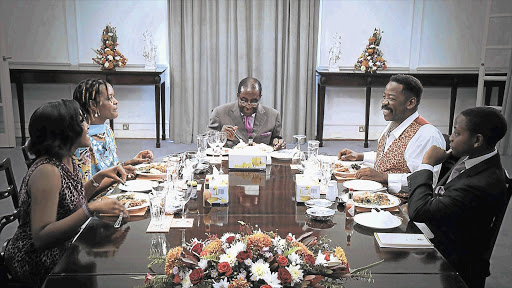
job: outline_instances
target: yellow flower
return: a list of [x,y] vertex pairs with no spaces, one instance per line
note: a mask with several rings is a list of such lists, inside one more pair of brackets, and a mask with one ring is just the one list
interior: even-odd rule
[[201,256],[211,255],[215,254],[219,254],[224,252],[222,246],[222,242],[220,239],[216,238],[206,245],[202,252],[201,251]]
[[228,286],[228,288],[248,288],[252,286],[244,279],[242,277],[231,282]]
[[269,236],[263,233],[259,232],[256,233],[247,237],[247,241],[246,245],[248,250],[255,250],[256,248],[260,250],[265,247],[269,247],[273,243],[272,242]]
[[298,255],[303,256],[308,255],[306,254],[315,255],[311,252],[310,252],[308,248],[301,242],[294,242],[293,241],[292,246],[296,247],[300,247],[299,248],[296,252]]
[[344,250],[340,247],[336,247],[334,253],[334,254],[342,264],[346,264],[348,263]]

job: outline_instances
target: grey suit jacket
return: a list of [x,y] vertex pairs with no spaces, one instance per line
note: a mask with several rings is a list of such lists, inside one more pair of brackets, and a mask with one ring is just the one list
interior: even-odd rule
[[[253,128],[254,134],[254,143],[263,143],[271,146],[273,141],[276,138],[281,138],[281,129],[282,127],[280,113],[276,110],[270,107],[259,104],[255,117]],[[213,130],[220,131],[224,125],[238,126],[238,131],[237,133],[247,144],[248,140],[248,134],[245,127],[237,101],[216,107],[212,112],[209,123],[208,128]],[[226,146],[231,148],[240,141],[235,137],[233,141],[227,141]]]

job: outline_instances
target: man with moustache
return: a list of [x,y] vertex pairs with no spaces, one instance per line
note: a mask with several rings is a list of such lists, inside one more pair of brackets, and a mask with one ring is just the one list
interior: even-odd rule
[[238,86],[237,101],[219,106],[213,110],[208,127],[213,130],[226,132],[228,136],[227,147],[232,147],[239,143],[239,136],[246,144],[251,138],[256,143],[262,143],[273,146],[276,151],[285,148],[286,144],[281,136],[281,120],[280,113],[276,110],[270,107],[259,104],[262,94],[262,90],[261,83],[255,78],[248,77],[241,80]]
[[[419,80],[412,76],[399,74],[392,76],[386,87],[381,103],[385,120],[390,122],[379,138],[377,151],[358,153],[348,149],[344,149],[338,152],[338,158],[347,161],[364,161],[369,167],[360,169],[355,176],[359,179],[373,180],[387,185],[390,192],[396,193],[402,190],[407,190],[407,176],[416,171],[422,162],[423,156],[431,146],[445,147],[445,141],[441,132],[417,112],[423,91],[423,87]],[[434,169],[434,174],[433,184],[437,183],[441,165],[436,165]]]

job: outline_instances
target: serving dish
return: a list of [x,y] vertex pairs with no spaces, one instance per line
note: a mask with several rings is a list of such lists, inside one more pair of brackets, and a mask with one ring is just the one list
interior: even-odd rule
[[397,197],[387,193],[377,192],[371,193],[373,192],[365,192],[359,191],[361,192],[353,192],[353,198],[355,206],[365,208],[377,208],[384,209],[398,206],[402,201]]
[[374,210],[370,211],[372,212],[361,213],[354,216],[354,221],[358,224],[369,228],[380,229],[390,229],[398,227],[402,224],[402,218],[393,215],[388,211],[382,211],[378,212]]
[[326,208],[332,206],[333,202],[326,199],[311,199],[307,201],[306,200],[305,205],[310,208],[315,207],[322,207]]
[[314,220],[321,221],[325,221],[332,220],[335,214],[335,210],[323,207],[313,207],[306,210],[306,215],[310,218]]
[[367,191],[376,190],[381,188],[384,186],[380,183],[375,181],[369,180],[363,180],[357,179],[359,180],[352,180],[343,182],[343,186],[348,189],[352,188],[353,190],[358,191]]

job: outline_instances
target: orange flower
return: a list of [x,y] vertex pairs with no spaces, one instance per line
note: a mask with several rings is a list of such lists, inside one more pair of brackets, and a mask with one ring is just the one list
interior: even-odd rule
[[346,264],[348,263],[344,250],[340,247],[336,247],[334,253],[334,254],[342,264]]
[[170,250],[167,254],[165,266],[165,273],[167,276],[171,276],[173,268],[181,266],[183,264],[181,258],[181,254],[183,250],[182,246],[178,246]]
[[241,278],[239,278],[231,282],[228,286],[228,288],[247,288],[251,287],[250,283],[248,283],[245,279]]
[[206,245],[200,255],[201,256],[203,256],[215,254],[219,254],[223,252],[222,243],[222,242],[220,239],[216,238]]
[[257,249],[261,250],[265,247],[269,247],[272,243],[270,237],[263,233],[259,232],[254,234],[247,237],[247,241],[246,245],[248,250],[253,250]]
[[309,251],[309,250],[303,243],[299,242],[295,242],[291,244],[293,245],[291,246],[298,247],[300,248],[295,252],[299,255],[302,256],[309,255],[307,254],[312,255],[314,256],[312,252]]
[[364,60],[361,65],[367,67],[368,67],[368,61],[366,60]]
[[374,37],[370,37],[369,40],[369,42],[373,42],[377,39]]
[[375,53],[374,52],[374,49],[368,49],[368,53],[371,54]]

